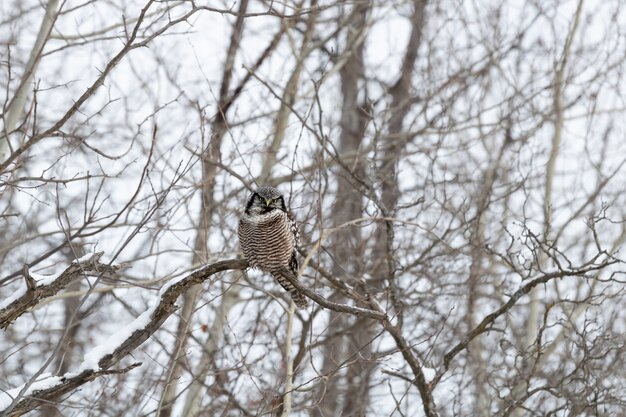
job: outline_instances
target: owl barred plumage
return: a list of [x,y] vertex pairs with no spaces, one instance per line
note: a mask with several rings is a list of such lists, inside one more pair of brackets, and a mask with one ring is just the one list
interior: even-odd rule
[[306,297],[295,288],[284,275],[290,273],[293,277],[298,278],[298,263],[296,253],[296,247],[300,244],[298,226],[287,210],[284,199],[278,190],[272,187],[260,187],[250,197],[238,226],[238,234],[242,251],[252,267],[269,272],[284,289],[289,292],[294,302],[298,308],[305,308],[307,304]]

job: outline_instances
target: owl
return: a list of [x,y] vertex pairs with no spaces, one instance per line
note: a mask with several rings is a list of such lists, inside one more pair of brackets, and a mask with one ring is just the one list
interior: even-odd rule
[[298,278],[298,261],[296,255],[296,249],[300,243],[298,226],[286,207],[283,196],[276,188],[264,186],[259,188],[250,196],[238,225],[238,234],[242,251],[251,266],[270,273],[283,288],[289,292],[296,306],[301,309],[307,306],[307,298],[293,286],[284,275],[292,273],[292,277]]

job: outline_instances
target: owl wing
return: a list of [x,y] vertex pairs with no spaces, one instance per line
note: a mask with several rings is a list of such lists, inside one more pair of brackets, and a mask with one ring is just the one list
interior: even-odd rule
[[290,213],[287,213],[287,215],[290,226],[291,231],[294,237],[295,242],[295,246],[296,252],[299,247],[301,243],[301,238],[300,233],[299,226],[297,222]]

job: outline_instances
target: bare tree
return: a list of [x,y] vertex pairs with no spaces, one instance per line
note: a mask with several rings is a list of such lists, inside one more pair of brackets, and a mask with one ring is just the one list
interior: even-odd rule
[[[0,416],[24,415],[305,416],[622,415],[625,408],[624,268],[621,251],[626,235],[624,200],[624,80],[626,36],[621,31],[626,15],[622,1],[467,2],[411,0],[343,2],[242,0],[237,2],[137,1],[82,2],[28,1],[0,2],[0,82],[3,86],[0,147]],[[239,250],[235,226],[251,190],[262,184],[278,187],[301,228],[300,278],[292,283],[312,301],[306,310],[297,310],[271,276],[249,269]]]

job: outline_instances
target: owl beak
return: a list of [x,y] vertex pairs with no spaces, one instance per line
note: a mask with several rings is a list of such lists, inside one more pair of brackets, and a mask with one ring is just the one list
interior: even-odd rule
[[271,200],[265,200],[266,207],[267,207],[271,204]]

